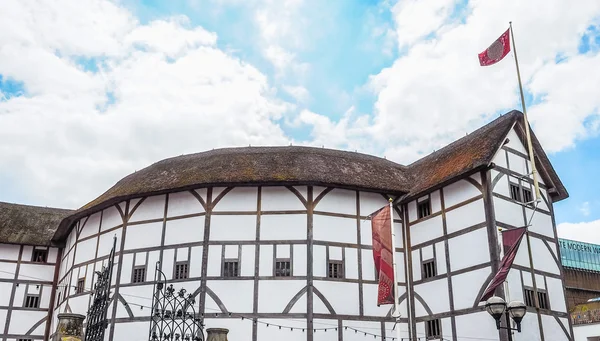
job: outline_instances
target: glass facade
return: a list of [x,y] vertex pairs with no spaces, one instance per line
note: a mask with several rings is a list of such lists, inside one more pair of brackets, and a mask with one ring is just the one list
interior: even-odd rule
[[600,245],[593,244],[563,239],[559,239],[559,242],[562,266],[566,267],[600,272]]

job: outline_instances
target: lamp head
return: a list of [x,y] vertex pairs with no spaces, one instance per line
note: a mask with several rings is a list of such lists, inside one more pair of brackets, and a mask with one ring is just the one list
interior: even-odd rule
[[506,309],[506,303],[502,298],[495,296],[493,296],[487,300],[485,306],[486,310],[492,317],[498,321],[499,320]]
[[523,318],[526,313],[526,306],[523,302],[519,301],[513,301],[508,304],[507,309],[512,319],[519,325]]

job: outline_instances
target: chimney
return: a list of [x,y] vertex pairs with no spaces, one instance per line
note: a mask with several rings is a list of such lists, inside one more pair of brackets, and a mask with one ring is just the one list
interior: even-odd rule
[[207,337],[206,341],[228,341],[227,336],[227,335],[229,331],[228,329],[220,328],[209,328],[205,331],[207,332]]

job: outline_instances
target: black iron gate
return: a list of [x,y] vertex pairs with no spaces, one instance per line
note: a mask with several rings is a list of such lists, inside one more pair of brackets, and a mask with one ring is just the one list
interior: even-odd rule
[[160,269],[160,263],[157,262],[155,273],[155,280],[149,336],[149,341],[204,341],[203,326],[202,319],[197,316],[195,309],[195,298],[190,294],[186,294],[186,290],[182,288],[177,292],[173,285],[167,283],[166,277]]
[[87,324],[85,336],[85,341],[103,341],[104,339],[105,330],[108,324],[106,317],[107,315],[107,310],[110,303],[110,291],[116,244],[116,236],[113,242],[113,246],[108,259],[108,263],[104,266],[101,271],[96,271],[97,279],[95,283],[93,292],[94,296],[92,305],[88,311],[87,316]]

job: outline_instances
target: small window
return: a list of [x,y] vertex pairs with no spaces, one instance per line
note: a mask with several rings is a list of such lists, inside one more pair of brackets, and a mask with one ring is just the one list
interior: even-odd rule
[[132,283],[140,283],[145,282],[146,278],[146,270],[145,266],[140,266],[142,267],[135,267],[133,271],[133,274]]
[[34,249],[33,251],[32,262],[41,263],[46,263],[47,261],[48,251],[44,249]]
[[[538,300],[540,307],[540,309],[550,309],[549,304],[548,296],[546,292],[538,290]],[[525,299],[525,303],[526,305],[531,307],[535,307],[535,303],[534,298],[535,297],[533,289],[525,289],[524,292]]]
[[188,277],[188,272],[189,266],[188,262],[178,262],[180,263],[176,263],[174,278],[175,279],[187,279]]
[[435,263],[435,260],[431,259],[433,260],[424,261],[422,265],[423,279],[433,277],[437,275],[437,271]]
[[18,339],[18,341],[34,341],[31,339]]
[[517,201],[521,201],[519,186],[511,183],[510,186],[510,194],[512,199]]
[[275,276],[278,277],[287,277],[291,276],[291,264],[290,260],[283,260],[277,259],[275,265]]
[[80,278],[77,283],[75,293],[78,294],[83,293],[85,288],[85,278]]
[[522,190],[524,203],[531,203],[533,200],[532,191],[528,189],[524,188]]
[[239,264],[238,260],[226,260],[224,261],[223,270],[223,276],[226,277],[238,277],[239,275]]
[[332,261],[330,260],[328,264],[328,277],[331,278],[344,278],[343,268],[343,264],[342,261]]
[[426,333],[427,339],[432,339],[441,338],[441,334],[440,321],[439,319],[434,319],[436,320],[432,320],[426,321]]
[[430,215],[431,213],[431,208],[429,199],[426,200],[421,202],[418,202],[417,207],[418,213],[418,217],[419,219]]
[[28,295],[26,296],[25,307],[28,308],[39,308],[39,296],[37,295]]

